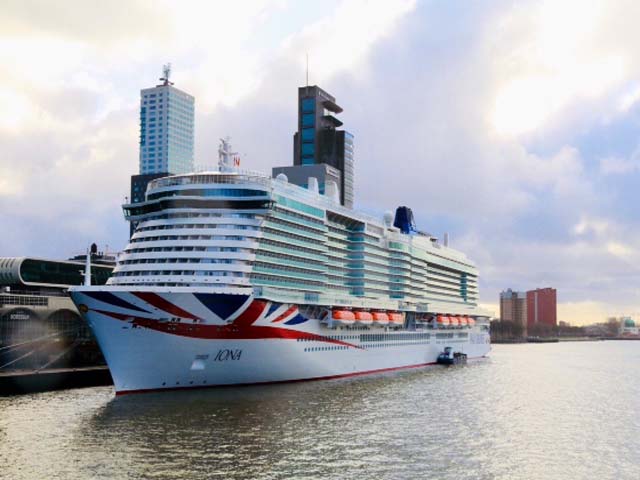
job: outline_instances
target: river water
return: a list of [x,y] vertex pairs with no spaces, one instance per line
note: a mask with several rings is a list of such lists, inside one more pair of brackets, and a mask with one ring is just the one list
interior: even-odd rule
[[490,358],[461,367],[437,367],[350,379],[259,387],[230,388],[114,397],[112,387],[81,389],[0,399],[0,479],[167,479],[206,478],[235,479],[323,478],[396,479],[640,479],[640,342],[614,341],[554,344],[494,345]]

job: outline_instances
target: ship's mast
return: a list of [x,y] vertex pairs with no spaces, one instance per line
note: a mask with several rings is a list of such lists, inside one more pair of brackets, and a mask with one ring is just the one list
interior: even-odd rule
[[235,171],[240,165],[240,158],[238,153],[232,151],[232,147],[230,143],[230,137],[227,137],[220,139],[220,145],[218,150],[219,158],[218,166],[220,172],[226,172]]

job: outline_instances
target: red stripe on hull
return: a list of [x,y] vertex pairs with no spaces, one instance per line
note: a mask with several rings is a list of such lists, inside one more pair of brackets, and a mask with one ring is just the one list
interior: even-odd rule
[[[226,384],[200,385],[193,385],[174,387],[116,391],[116,396],[132,394],[187,390],[205,389],[210,388],[241,387],[273,385],[311,381],[316,381],[329,380],[352,377],[410,369],[436,365],[438,362],[428,362],[420,364],[371,370],[367,371],[325,376],[297,379],[248,383]],[[483,356],[481,357],[470,357],[469,360],[478,360],[487,357]]]
[[192,338],[216,340],[214,339],[249,340],[272,339],[281,339],[317,341],[361,349],[362,347],[338,340],[319,335],[286,328],[250,325],[264,310],[267,305],[263,302],[254,301],[233,324],[221,325],[187,324],[178,322],[160,322],[156,320],[133,316],[119,313],[93,309],[98,313],[123,321],[129,321],[134,328],[141,327],[168,334]]
[[187,318],[194,320],[200,320],[200,318],[169,302],[157,294],[150,292],[130,292],[134,295],[153,306],[178,317]]

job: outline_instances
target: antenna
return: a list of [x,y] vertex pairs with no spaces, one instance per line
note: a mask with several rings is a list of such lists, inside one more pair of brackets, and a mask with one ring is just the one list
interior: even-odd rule
[[170,81],[171,69],[171,63],[166,63],[168,64],[163,65],[163,76],[159,80],[163,82],[163,85],[167,86],[169,85],[173,85],[174,83]]
[[309,84],[309,56],[307,51],[306,56],[306,85],[308,88]]

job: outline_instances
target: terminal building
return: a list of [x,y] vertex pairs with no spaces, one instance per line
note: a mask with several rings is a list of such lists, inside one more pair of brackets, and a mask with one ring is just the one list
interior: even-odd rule
[[289,182],[307,188],[309,177],[317,178],[319,193],[324,194],[327,183],[332,182],[338,186],[340,203],[349,208],[353,208],[354,202],[354,136],[347,131],[337,129],[344,124],[335,116],[343,111],[334,97],[317,86],[307,86],[298,88],[298,129],[293,138],[293,166],[275,167],[272,171],[273,178],[282,173],[286,175]]
[[[104,363],[101,353],[89,329],[66,292],[69,286],[83,284],[85,263],[79,257],[66,261],[27,257],[0,257],[0,373],[10,370],[39,369],[67,366],[90,366]],[[110,256],[95,252],[92,259],[92,284],[104,285],[113,271],[114,263]]]

